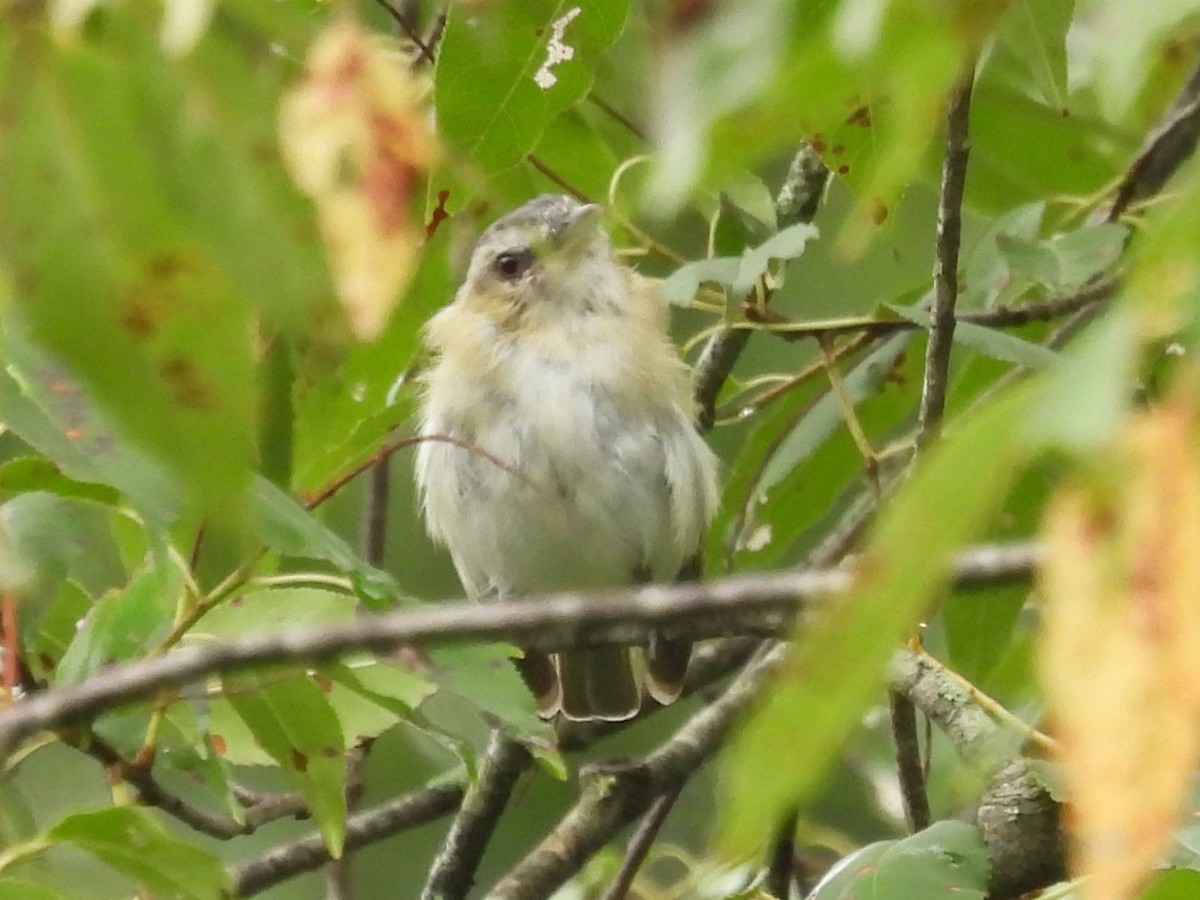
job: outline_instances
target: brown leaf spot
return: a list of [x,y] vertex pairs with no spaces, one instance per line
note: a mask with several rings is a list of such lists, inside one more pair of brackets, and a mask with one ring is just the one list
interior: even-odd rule
[[82,428],[75,427],[67,429],[65,433],[68,438],[72,440],[80,440],[86,435]]
[[431,240],[443,221],[447,220],[449,217],[445,207],[450,195],[450,190],[442,190],[437,193],[438,204],[432,213],[429,221],[426,226],[425,237],[427,241]]
[[847,175],[850,171],[850,166],[846,164],[841,164],[837,169],[838,174],[843,175]]
[[881,225],[886,221],[890,213],[889,209],[882,199],[878,198],[874,198],[872,202],[871,217],[874,224]]
[[51,672],[55,669],[57,664],[55,660],[45,652],[38,653],[38,661],[44,671]]
[[327,676],[319,673],[315,673],[311,676],[313,680],[322,692],[329,693],[332,691],[334,682]]
[[299,772],[303,773],[307,771],[308,765],[308,757],[296,748],[292,748],[292,762],[295,769]]
[[872,125],[872,119],[870,109],[867,105],[860,105],[852,111],[845,121],[846,125],[858,126],[868,128]]
[[227,743],[224,737],[221,735],[215,733],[211,735],[211,741],[214,751],[220,756],[224,756],[227,751]]
[[196,410],[207,410],[212,408],[213,400],[203,381],[200,371],[191,360],[176,356],[168,359],[159,368],[159,373],[167,383],[174,401],[185,408]]
[[341,749],[334,747],[326,747],[321,750],[321,755],[326,758],[339,758],[342,754]]
[[844,144],[838,144],[831,148],[831,152],[835,155],[840,155],[844,153],[846,148]]
[[827,148],[827,145],[820,135],[814,135],[811,141],[811,146],[814,151],[818,153],[824,153]]

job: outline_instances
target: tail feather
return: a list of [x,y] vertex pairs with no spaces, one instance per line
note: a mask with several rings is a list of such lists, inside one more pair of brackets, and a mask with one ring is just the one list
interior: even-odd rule
[[659,704],[667,705],[677,700],[682,691],[690,660],[692,645],[690,641],[671,640],[660,635],[653,635],[646,652],[646,668],[645,679],[647,691]]
[[613,721],[624,721],[636,715],[641,707],[641,692],[630,648],[618,646],[606,646],[582,650],[573,650],[559,654],[559,673],[561,688],[561,712],[566,719],[581,721],[598,720]]
[[537,651],[525,651],[523,658],[515,660],[516,666],[526,685],[534,696],[539,716],[548,719],[553,718],[560,710],[562,693],[557,669],[553,656]]

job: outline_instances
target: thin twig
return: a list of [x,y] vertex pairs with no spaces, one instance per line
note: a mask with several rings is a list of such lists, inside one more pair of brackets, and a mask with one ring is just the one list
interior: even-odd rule
[[431,50],[406,17],[386,0],[376,0],[377,4],[383,8],[404,34],[417,48],[419,52],[415,61],[419,62],[423,59],[432,59]]
[[625,900],[634,881],[682,789],[680,785],[660,795],[653,803],[629,841],[620,867],[616,876],[603,896],[602,900]]
[[591,102],[641,141],[646,141],[645,134],[634,122],[592,91],[588,96],[589,101]]
[[936,438],[941,429],[949,378],[949,363],[956,320],[955,311],[959,286],[958,271],[961,240],[962,206],[969,151],[969,115],[975,64],[972,59],[953,90],[946,120],[946,146],[943,164],[935,250],[934,297],[918,423],[918,446],[923,445]]
[[[386,652],[404,644],[445,644],[499,640],[546,652],[615,643],[642,644],[657,632],[677,641],[747,633],[782,634],[792,626],[795,616],[823,597],[848,589],[854,582],[853,570],[843,569],[744,574],[697,583],[637,587],[604,592],[571,592],[483,606],[467,601],[418,606],[332,625],[300,626],[213,643],[183,647],[157,657],[114,665],[77,684],[50,689],[0,713],[0,761],[19,743],[39,731],[80,722],[122,704],[148,698],[210,676],[278,662],[319,662],[355,650]],[[959,588],[999,583],[1028,582],[1040,556],[1040,547],[1028,543],[977,547],[959,554],[949,580]]]
[[791,893],[791,887],[795,879],[795,834],[799,818],[799,809],[794,806],[784,816],[777,827],[768,864],[764,886],[768,894],[781,900],[787,900]]
[[555,171],[546,163],[534,154],[530,153],[526,157],[527,161],[536,169],[556,185],[582,203],[589,203],[593,202],[587,194],[569,182]]
[[475,875],[487,846],[519,778],[528,768],[532,760],[526,749],[498,728],[492,731],[476,780],[467,790],[461,805],[442,846],[435,859],[421,896],[422,900],[465,900],[474,883]]
[[[946,134],[935,246],[934,295],[918,418],[916,441],[918,449],[927,446],[940,435],[949,383],[949,370],[956,320],[955,310],[959,288],[958,268],[961,245],[962,207],[969,153],[969,120],[976,61],[972,57],[953,89],[946,118]],[[913,832],[926,828],[931,821],[914,704],[904,693],[891,692],[889,698],[892,733],[896,751],[898,779],[907,822]]]

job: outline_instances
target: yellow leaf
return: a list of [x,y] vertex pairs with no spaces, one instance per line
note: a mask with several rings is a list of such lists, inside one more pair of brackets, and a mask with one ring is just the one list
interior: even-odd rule
[[1189,788],[1200,745],[1200,508],[1200,468],[1195,441],[1195,408],[1178,399],[1133,421],[1118,454],[1118,484],[1064,489],[1049,505],[1043,527],[1049,551],[1040,581],[1045,613],[1039,665],[1062,749],[1069,798],[1068,819],[1073,873],[1087,878],[1080,890],[1090,900],[1133,898],[1167,848]]
[[294,180],[316,202],[319,225],[334,277],[337,295],[358,338],[368,340],[379,336],[417,267],[423,235],[422,223],[411,216],[412,199],[434,158],[435,144],[427,123],[423,86],[410,73],[406,61],[347,17],[337,21],[316,40],[309,54],[305,79],[286,96],[281,107],[280,130],[282,153]]

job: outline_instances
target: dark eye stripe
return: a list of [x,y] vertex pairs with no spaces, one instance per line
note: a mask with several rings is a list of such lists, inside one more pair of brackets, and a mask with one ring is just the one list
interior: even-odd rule
[[523,248],[515,251],[505,251],[496,256],[492,267],[497,276],[504,280],[514,280],[522,276],[532,265],[535,258],[531,248]]

